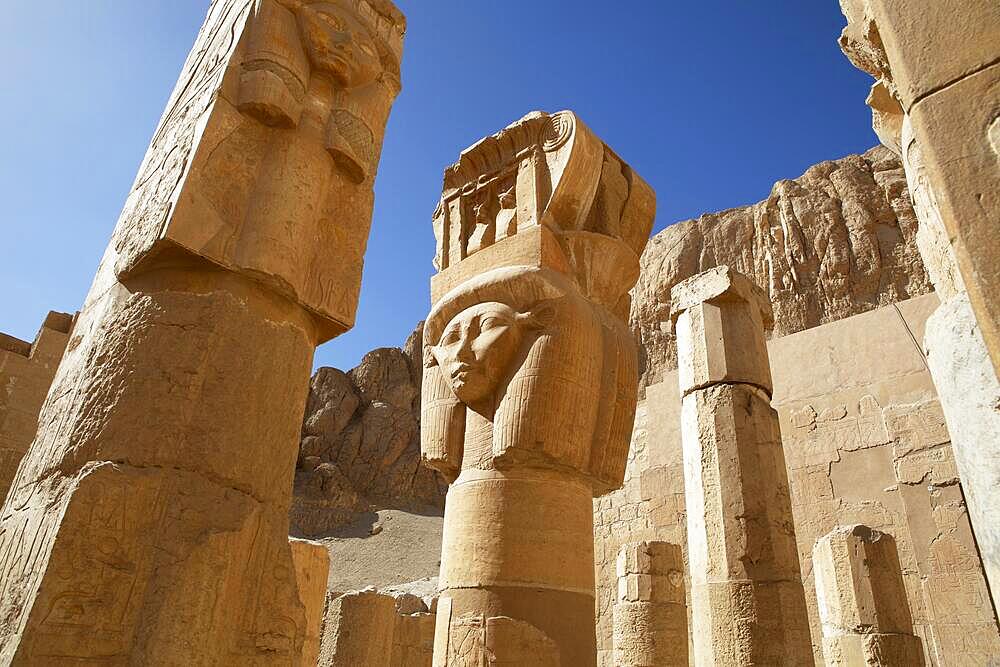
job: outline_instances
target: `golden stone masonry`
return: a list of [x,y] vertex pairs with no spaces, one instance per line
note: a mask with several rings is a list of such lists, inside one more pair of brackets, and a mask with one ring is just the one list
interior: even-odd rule
[[638,276],[638,262],[653,222],[655,199],[650,187],[593,134],[574,113],[565,111],[554,114],[535,112],[467,149],[445,173],[444,191],[434,218],[439,273],[431,281],[433,308],[425,323],[421,435],[422,457],[450,482],[445,512],[434,665],[479,665],[488,655],[505,664],[524,664],[534,654],[541,664],[595,664],[592,498],[621,485],[636,402],[638,376],[636,346],[626,326],[630,290]]
[[386,122],[399,92],[406,19],[390,0],[212,0],[79,313],[48,313],[33,343],[0,333],[0,665],[263,665],[341,667],[979,666],[1000,664],[997,593],[1000,588],[1000,227],[1000,4],[995,0],[839,0],[846,22],[838,44],[849,61],[875,79],[867,100],[880,147],[814,165],[797,178],[778,181],[759,203],[670,224],[653,237],[655,190],[571,111],[533,112],[467,148],[446,171],[431,221],[436,245],[428,314],[401,347],[372,349],[352,371],[313,367],[315,348],[354,326]]

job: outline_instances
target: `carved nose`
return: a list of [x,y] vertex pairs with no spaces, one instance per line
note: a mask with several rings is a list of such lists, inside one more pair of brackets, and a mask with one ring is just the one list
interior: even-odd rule
[[472,360],[474,356],[472,350],[472,337],[465,333],[460,339],[456,355],[458,359],[463,361]]

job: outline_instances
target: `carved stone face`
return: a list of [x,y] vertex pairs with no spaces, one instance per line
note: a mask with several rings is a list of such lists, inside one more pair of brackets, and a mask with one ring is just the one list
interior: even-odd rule
[[310,59],[315,67],[332,75],[338,84],[346,88],[358,87],[374,81],[381,71],[381,63],[377,45],[367,27],[348,9],[335,2],[319,2],[302,6],[298,11],[299,22]]
[[432,347],[432,353],[455,394],[463,403],[472,404],[492,396],[520,348],[524,336],[525,324],[530,316],[521,314],[505,304],[493,302],[474,305],[455,316],[444,329],[439,344]]

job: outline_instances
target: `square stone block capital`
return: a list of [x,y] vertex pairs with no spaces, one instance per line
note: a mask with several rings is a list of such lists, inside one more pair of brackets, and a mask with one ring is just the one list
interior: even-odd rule
[[766,292],[745,276],[725,264],[708,270],[686,279],[674,286],[671,291],[671,318],[676,319],[683,312],[706,302],[718,305],[729,302],[741,302],[750,307],[754,317],[759,319],[764,330],[769,331],[773,328],[774,322],[772,306]]
[[678,376],[682,394],[720,382],[739,382],[754,385],[771,394],[772,382],[766,344],[766,331],[774,325],[771,305],[764,292],[745,277],[722,265],[674,285],[672,292],[672,309],[677,340]]

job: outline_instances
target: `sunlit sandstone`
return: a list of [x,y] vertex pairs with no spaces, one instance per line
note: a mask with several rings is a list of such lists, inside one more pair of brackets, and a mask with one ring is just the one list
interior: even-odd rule
[[1000,528],[995,516],[1000,506],[1000,334],[1000,255],[996,224],[1000,209],[1000,3],[990,0],[942,0],[917,8],[900,0],[841,0],[841,8],[848,22],[840,38],[841,48],[854,65],[876,78],[867,101],[872,110],[873,126],[882,143],[901,156],[919,224],[916,243],[941,302],[938,311],[929,319],[922,344],[946,419],[995,607],[1000,586]]
[[469,148],[445,174],[444,191],[433,220],[438,248],[431,288],[433,307],[424,327],[425,369],[423,380],[422,448],[425,461],[445,474],[451,483],[446,505],[434,665],[478,665],[489,653],[501,664],[594,665],[595,643],[592,497],[621,485],[636,403],[637,361],[635,344],[626,326],[630,289],[638,276],[638,259],[651,229],[655,203],[653,191],[570,111],[551,114],[535,112]]
[[322,562],[295,561],[288,540],[288,512],[299,431],[315,345],[351,328],[372,210],[372,186],[389,108],[398,91],[404,18],[388,1],[215,0],[157,129],[84,305],[0,522],[0,663],[49,664],[55,660],[141,664],[297,664],[317,639],[315,600],[298,594],[299,583],[322,571]]
[[777,665],[806,665],[812,663],[806,607],[793,526],[791,501],[777,414],[770,404],[773,387],[764,333],[772,324],[770,303],[759,288],[724,265],[679,282],[671,291],[671,313],[676,323],[687,524],[687,538],[691,588],[693,657],[698,666]]

